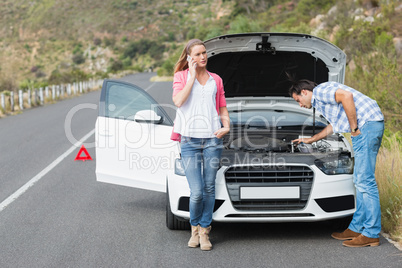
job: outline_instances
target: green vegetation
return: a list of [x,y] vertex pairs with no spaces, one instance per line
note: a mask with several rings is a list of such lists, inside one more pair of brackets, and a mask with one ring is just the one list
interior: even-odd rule
[[383,143],[377,158],[376,177],[380,194],[380,198],[382,218],[382,223],[383,231],[390,234],[393,239],[398,241],[402,241],[402,137],[400,133],[397,133],[393,135],[386,135],[384,138]]
[[[330,41],[346,52],[348,59],[345,82],[378,102],[386,118],[386,134],[380,155],[384,164],[400,162],[401,140],[402,120],[400,109],[402,105],[402,52],[396,53],[394,37],[402,37],[402,0],[236,0],[178,0],[172,1],[140,0],[44,0],[40,1],[22,0],[4,0],[0,5],[0,63],[0,90],[15,90],[76,81],[99,77],[105,78],[111,73],[118,73],[122,71],[141,71],[153,68],[161,76],[172,76],[174,65],[186,41],[192,38],[209,39],[219,35],[243,32],[298,32],[315,35]],[[401,175],[394,176],[397,165],[393,164],[378,175],[379,185],[385,185],[381,191],[383,208],[384,228],[393,235],[402,226],[400,181]],[[401,230],[395,238],[400,239]]]
[[147,54],[152,58],[156,60],[161,60],[165,46],[163,44],[159,44],[158,42],[146,39],[142,39],[134,42],[130,42],[127,47],[123,49],[123,53],[122,54],[123,58],[127,58],[127,57],[131,59],[138,57],[141,55]]

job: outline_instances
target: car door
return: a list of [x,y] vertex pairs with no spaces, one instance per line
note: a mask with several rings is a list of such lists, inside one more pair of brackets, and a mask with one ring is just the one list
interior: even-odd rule
[[105,80],[102,88],[99,109],[99,113],[96,123],[95,139],[96,143],[96,173],[97,181],[163,192],[166,192],[166,177],[174,168],[174,161],[178,154],[178,144],[170,139],[173,123],[165,111],[150,95],[140,88],[132,84],[116,80]]

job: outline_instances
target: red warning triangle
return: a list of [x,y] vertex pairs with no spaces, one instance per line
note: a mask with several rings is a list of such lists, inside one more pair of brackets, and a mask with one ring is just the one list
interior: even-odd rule
[[[92,160],[92,159],[88,152],[84,146],[85,145],[82,145],[75,159],[74,160],[74,161],[79,160],[85,161],[86,160]],[[83,151],[86,156],[81,156],[81,155]]]

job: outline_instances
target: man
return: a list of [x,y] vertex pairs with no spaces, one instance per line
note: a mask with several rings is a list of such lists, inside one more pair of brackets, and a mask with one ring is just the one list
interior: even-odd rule
[[297,144],[301,142],[306,143],[312,143],[324,138],[333,133],[340,133],[351,132],[351,136],[355,159],[353,179],[356,190],[356,211],[348,228],[341,233],[333,232],[332,237],[339,240],[344,240],[343,245],[349,247],[379,246],[379,235],[381,228],[381,214],[378,190],[374,174],[377,154],[380,147],[384,130],[384,118],[379,107],[376,102],[358,91],[345,85],[335,82],[326,82],[319,85],[309,80],[301,80],[294,83],[289,90],[289,94],[299,103],[301,107],[308,108],[314,107],[331,123],[319,133],[309,138],[302,138],[294,140]]

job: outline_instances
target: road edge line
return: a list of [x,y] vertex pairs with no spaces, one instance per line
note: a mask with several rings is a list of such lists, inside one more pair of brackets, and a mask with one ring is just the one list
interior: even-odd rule
[[12,194],[3,201],[0,204],[0,212],[4,210],[4,209],[18,198],[23,194],[56,166],[76,149],[82,144],[91,136],[95,133],[95,129],[93,129],[61,155],[36,175],[25,184]]

